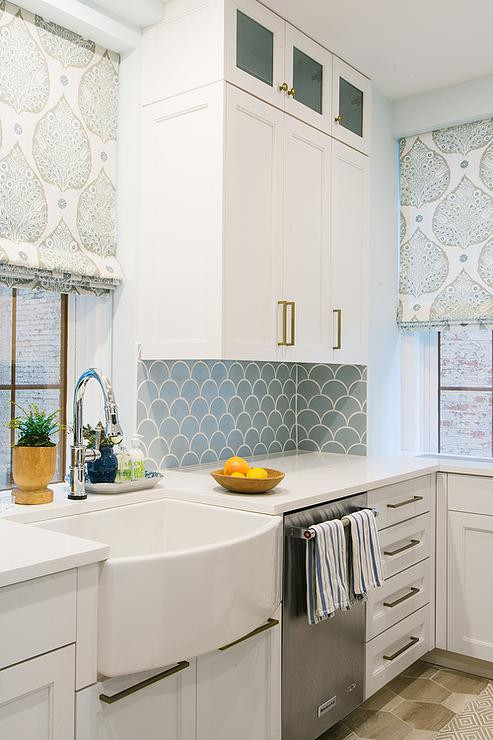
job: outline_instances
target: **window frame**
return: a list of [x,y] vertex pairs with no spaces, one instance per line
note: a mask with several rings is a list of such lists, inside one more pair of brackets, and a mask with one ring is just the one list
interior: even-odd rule
[[[26,390],[60,390],[60,423],[63,429],[66,425],[67,413],[68,358],[68,296],[62,293],[60,297],[60,382],[52,384],[16,383],[17,327],[17,310],[18,288],[12,286],[11,305],[11,335],[10,340],[11,360],[10,383],[0,383],[0,391],[7,391],[10,395],[10,419],[13,420],[18,413],[15,405],[16,397],[16,392]],[[59,475],[52,482],[62,482],[66,476],[67,453],[67,436],[62,430],[59,436],[59,441],[57,445],[59,454]],[[7,490],[13,486],[12,463],[12,451],[10,457],[10,475],[8,484],[4,487],[0,485],[0,490]],[[15,445],[15,429],[10,430],[10,449]]]

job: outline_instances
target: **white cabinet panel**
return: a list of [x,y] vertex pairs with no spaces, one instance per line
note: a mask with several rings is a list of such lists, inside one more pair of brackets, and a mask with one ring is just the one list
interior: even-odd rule
[[448,483],[448,506],[449,510],[462,511],[481,514],[493,515],[493,477],[485,476],[477,476],[453,474],[447,475]]
[[369,640],[395,624],[415,611],[433,600],[432,587],[433,581],[431,576],[432,560],[429,558],[386,580],[381,588],[371,590],[368,597],[366,612],[366,639]]
[[291,315],[288,314],[287,343],[295,342],[286,348],[286,359],[306,362],[331,360],[332,350],[330,345],[329,328],[330,301],[329,296],[329,225],[331,140],[329,136],[290,116],[285,116],[284,240],[284,273],[283,298],[295,304],[288,307],[288,311],[294,311],[294,338],[292,334]]
[[221,357],[221,324],[219,320],[222,305],[222,215],[223,109],[224,85],[219,83],[146,107],[143,112],[143,131],[140,265],[141,277],[141,354],[142,358],[194,358]]
[[334,349],[333,362],[367,364],[367,324],[368,306],[367,283],[368,241],[368,189],[369,159],[362,154],[334,140],[332,151],[331,241],[331,295],[333,314],[332,345]]
[[76,570],[67,571],[7,586],[0,589],[0,669],[76,641]]
[[74,740],[74,677],[75,669],[74,646],[69,646],[26,661],[0,671],[0,739],[5,740]]
[[273,360],[277,355],[277,301],[281,298],[283,159],[283,113],[232,86],[227,85],[225,195],[224,306],[225,356],[231,359]]
[[329,134],[331,133],[332,119],[331,109],[332,103],[332,54],[290,24],[286,22],[285,75],[289,89],[286,93],[285,111],[296,117]]
[[279,108],[284,109],[285,93],[279,89],[284,81],[284,59],[285,21],[256,0],[225,0],[224,33],[225,55],[225,79],[243,89]]
[[281,740],[280,697],[281,662],[280,655],[281,631],[278,625],[222,651],[214,651],[197,659],[197,740],[269,740]]
[[490,569],[493,558],[493,516],[450,511],[449,516],[448,578],[448,633],[447,648],[452,651],[484,660],[493,661],[493,631],[492,627],[493,601],[493,590],[490,586]]
[[398,573],[412,565],[430,556],[431,552],[432,526],[431,513],[426,513],[407,521],[402,522],[380,532],[379,537],[385,577],[388,578]]
[[424,607],[368,642],[366,648],[366,669],[365,698],[368,698],[432,648],[432,635],[429,605]]
[[171,740],[195,740],[195,661],[191,660],[189,667],[167,676],[109,704],[100,699],[100,695],[113,696],[119,692],[135,686],[159,672],[153,671],[104,681],[77,692],[76,707],[76,740]]
[[370,146],[370,108],[371,86],[370,80],[346,63],[337,57],[333,58],[333,107],[332,136],[344,143],[368,155]]
[[377,510],[377,516],[376,521],[378,530],[382,529],[432,510],[434,495],[434,476],[426,475],[370,491],[368,495],[368,506]]

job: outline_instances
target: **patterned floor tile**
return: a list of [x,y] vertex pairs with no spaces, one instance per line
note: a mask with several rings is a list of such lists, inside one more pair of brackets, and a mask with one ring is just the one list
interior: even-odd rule
[[388,688],[404,698],[419,701],[426,701],[440,703],[450,696],[450,691],[429,679],[415,678],[401,675],[389,683]]
[[470,694],[452,693],[446,700],[441,703],[451,710],[456,714],[460,713],[466,707],[468,703],[476,697],[476,695]]
[[471,701],[462,712],[454,716],[448,724],[441,730],[437,736],[437,740],[491,740],[493,737],[493,684],[488,684],[487,688],[478,696]]
[[318,737],[317,740],[357,740],[357,736],[345,725],[341,722],[339,722],[331,728],[326,732]]
[[433,676],[433,681],[439,684],[454,693],[475,694],[479,694],[487,688],[488,684],[488,679],[464,673],[458,671],[440,670]]
[[415,729],[433,731],[438,731],[454,717],[454,712],[441,704],[429,702],[416,702],[405,700],[393,710],[393,713],[408,724]]
[[391,711],[403,701],[403,699],[388,688],[384,687],[361,705],[365,708],[376,711]]
[[358,737],[367,740],[403,740],[409,736],[412,731],[411,727],[389,712],[381,711],[372,711],[360,707],[348,716],[343,722],[356,733]]
[[437,671],[437,667],[429,663],[423,661],[419,660],[413,664],[403,671],[401,675],[414,677],[418,678],[431,678]]

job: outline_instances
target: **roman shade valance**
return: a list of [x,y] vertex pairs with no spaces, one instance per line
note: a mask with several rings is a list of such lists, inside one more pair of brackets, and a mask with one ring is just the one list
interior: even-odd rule
[[118,56],[73,32],[7,2],[0,0],[0,282],[7,285],[65,292],[106,292],[116,287],[123,276],[116,255],[115,178],[118,87]]
[[400,139],[400,271],[398,324],[407,331],[438,329],[442,330],[455,326],[491,327],[493,323],[493,119],[490,118]]

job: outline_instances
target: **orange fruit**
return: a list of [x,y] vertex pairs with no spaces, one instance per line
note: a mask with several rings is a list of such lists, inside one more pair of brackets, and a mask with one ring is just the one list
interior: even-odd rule
[[237,471],[231,474],[231,477],[244,478],[246,478],[245,474]]
[[254,467],[256,468],[251,468],[247,471],[246,476],[247,478],[258,479],[266,479],[268,478],[268,474],[266,470],[262,468],[258,467]]
[[231,475],[235,472],[239,472],[246,475],[250,467],[248,463],[241,457],[233,456],[225,462],[223,471],[225,475]]

